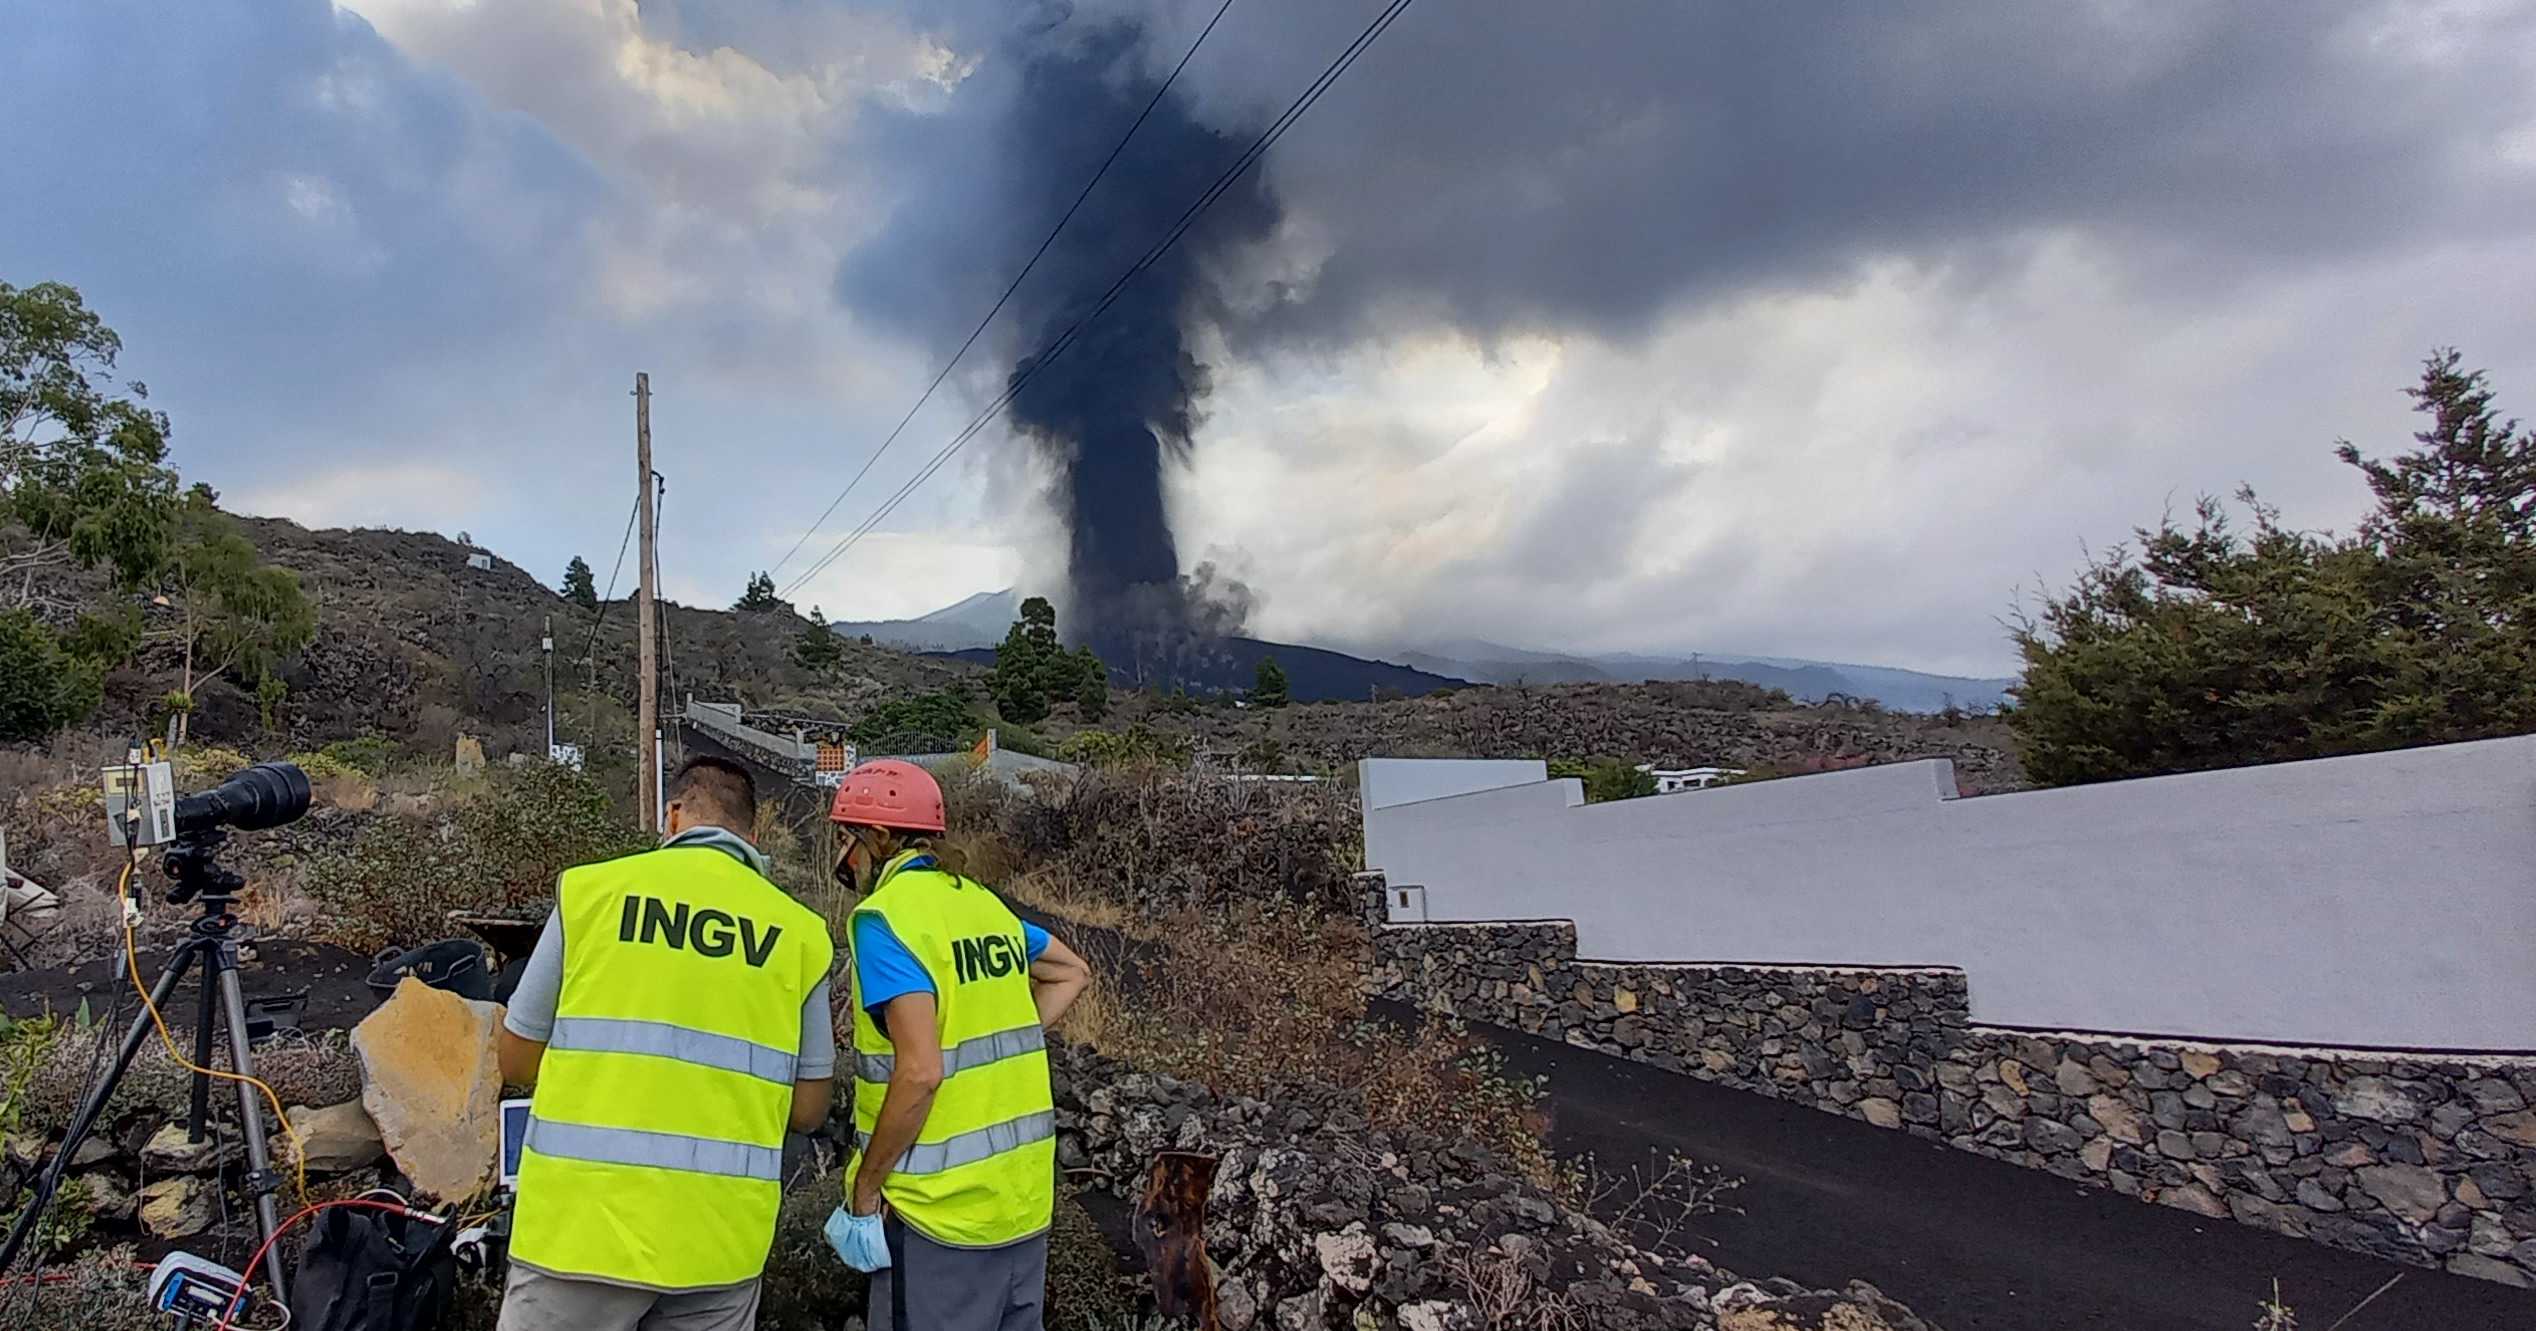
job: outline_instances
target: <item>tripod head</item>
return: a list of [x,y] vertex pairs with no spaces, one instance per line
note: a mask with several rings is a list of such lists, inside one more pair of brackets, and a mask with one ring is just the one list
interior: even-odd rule
[[182,904],[199,898],[205,918],[225,916],[246,884],[243,876],[218,864],[217,855],[228,840],[228,829],[215,825],[180,833],[162,856],[163,868],[173,883],[166,896],[172,904]]

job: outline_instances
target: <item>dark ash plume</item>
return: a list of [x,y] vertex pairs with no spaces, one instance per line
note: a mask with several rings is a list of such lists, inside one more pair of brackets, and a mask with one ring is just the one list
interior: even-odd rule
[[[1265,236],[1277,221],[1277,207],[1254,172],[1228,190],[1171,250],[1133,280],[1114,303],[1044,370],[1027,356],[1012,371],[1021,386],[1010,413],[1055,473],[1054,499],[1068,529],[1069,629],[1119,668],[1159,684],[1202,673],[1206,643],[1239,631],[1251,597],[1239,584],[1218,583],[1211,569],[1184,580],[1165,498],[1167,471],[1187,460],[1209,374],[1191,349],[1191,330],[1220,309],[1207,277],[1216,256]],[[1025,347],[1043,349],[1094,306],[1126,267],[1157,240],[1241,151],[1245,142],[1198,123],[1176,88],[1160,102],[1014,300]],[[1022,218],[1058,217],[1156,88],[1138,28],[1121,24],[1082,34],[1046,33],[1025,53],[1017,91],[1005,115],[1003,155],[1015,183],[1013,206]]]

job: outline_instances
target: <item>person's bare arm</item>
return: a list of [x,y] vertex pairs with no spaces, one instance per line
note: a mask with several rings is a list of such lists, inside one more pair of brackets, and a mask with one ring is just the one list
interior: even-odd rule
[[815,1132],[826,1122],[832,1109],[834,1089],[834,1078],[798,1081],[794,1082],[788,1126],[791,1132],[804,1134]]
[[498,1065],[506,1085],[526,1087],[535,1085],[556,1019],[562,981],[565,943],[559,914],[551,911],[503,1013],[496,1040]]
[[1030,967],[1033,997],[1042,1027],[1053,1027],[1088,987],[1092,978],[1088,964],[1062,941],[1052,935],[1046,947]]
[[890,1000],[883,1010],[884,1024],[892,1046],[893,1064],[882,1106],[849,1196],[850,1209],[857,1215],[872,1215],[880,1209],[883,1183],[921,1131],[944,1075],[935,996],[929,992],[912,992]]
[[525,1039],[505,1027],[498,1031],[497,1056],[504,1085],[527,1087],[535,1085],[547,1046],[545,1042]]

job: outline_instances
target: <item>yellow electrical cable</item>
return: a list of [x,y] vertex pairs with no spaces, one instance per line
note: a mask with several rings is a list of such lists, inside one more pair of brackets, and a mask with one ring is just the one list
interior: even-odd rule
[[[128,975],[169,1056],[191,1072],[221,1080],[249,1084],[262,1092],[272,1107],[279,1127],[291,1143],[297,1199],[304,1203],[308,1198],[304,1141],[290,1122],[276,1092],[262,1080],[243,1074],[194,1065],[179,1049],[153,997],[140,978],[132,910],[129,904],[129,886],[138,858],[137,853],[128,857],[117,884],[118,903],[123,906],[122,918]],[[204,1002],[211,1002],[211,991],[206,987]]]

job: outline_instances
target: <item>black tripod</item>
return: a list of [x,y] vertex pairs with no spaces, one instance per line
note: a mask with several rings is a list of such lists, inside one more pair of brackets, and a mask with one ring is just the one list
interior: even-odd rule
[[[233,1070],[243,1077],[254,1076],[245,1006],[239,978],[233,907],[245,879],[217,865],[215,856],[228,837],[224,829],[213,827],[180,835],[162,858],[173,884],[167,898],[176,905],[199,899],[200,911],[186,940],[170,955],[151,995],[151,1006],[164,1009],[189,968],[199,964],[198,1022],[193,1063],[199,1067],[210,1067],[217,1019],[225,1019]],[[90,1089],[70,1121],[64,1140],[36,1182],[34,1197],[13,1226],[0,1253],[0,1272],[8,1269],[34,1231],[43,1211],[52,1201],[66,1169],[144,1042],[154,1034],[153,1016],[143,1010],[129,1028],[110,1072]],[[275,1197],[281,1181],[271,1167],[257,1090],[238,1080],[239,1114],[249,1167],[243,1185],[254,1203],[266,1253],[265,1272],[277,1302],[286,1301],[286,1282],[278,1243],[271,1243],[280,1225]],[[197,1143],[207,1140],[210,1128],[210,1076],[197,1072],[193,1077],[188,1136]]]

